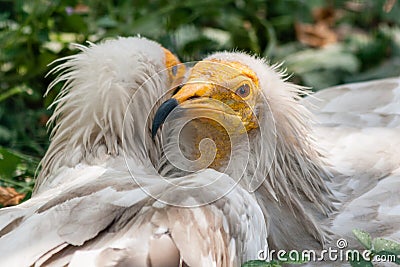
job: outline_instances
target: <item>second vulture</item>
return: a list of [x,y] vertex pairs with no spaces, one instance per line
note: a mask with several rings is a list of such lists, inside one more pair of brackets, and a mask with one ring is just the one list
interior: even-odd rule
[[[160,172],[165,175],[179,172],[170,161],[183,162],[181,169],[203,168],[206,163],[215,170],[228,174],[244,188],[251,192],[263,211],[267,227],[269,248],[277,251],[281,249],[302,251],[308,249],[318,250],[329,246],[335,248],[338,239],[345,238],[350,249],[361,248],[351,230],[360,229],[369,232],[375,237],[382,237],[400,242],[400,159],[397,148],[400,144],[400,78],[395,78],[352,84],[326,89],[305,98],[299,96],[309,94],[304,88],[287,82],[285,73],[279,72],[279,66],[270,66],[262,59],[240,53],[221,52],[212,55],[192,67],[185,85],[159,108],[153,126],[153,133],[164,123],[163,130],[166,134],[165,155],[159,160]],[[183,153],[173,153],[174,147],[180,147]],[[214,143],[204,142],[211,139]],[[184,161],[188,157],[193,161]],[[171,137],[180,134],[179,138]]]

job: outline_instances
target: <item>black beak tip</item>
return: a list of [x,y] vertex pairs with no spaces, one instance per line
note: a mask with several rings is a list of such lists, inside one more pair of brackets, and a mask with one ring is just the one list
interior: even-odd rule
[[164,122],[173,109],[178,106],[178,102],[176,99],[172,98],[163,103],[158,109],[154,117],[154,119],[152,125],[152,129],[151,133],[152,135],[152,139],[154,139],[155,135],[156,135],[158,130],[160,127]]

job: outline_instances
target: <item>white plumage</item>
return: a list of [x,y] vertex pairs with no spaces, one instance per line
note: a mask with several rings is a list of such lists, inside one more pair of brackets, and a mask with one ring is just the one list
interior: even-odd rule
[[[240,53],[217,53],[205,59],[203,63],[218,61],[218,64],[239,64],[232,81],[218,66],[194,65],[182,90],[199,81],[213,83],[219,82],[226,88],[234,90],[243,72],[254,72],[253,83],[260,90],[253,107],[260,125],[248,131],[251,146],[233,148],[235,165],[224,174],[218,167],[183,175],[170,164],[160,146],[159,136],[152,140],[150,127],[156,110],[170,93],[176,71],[170,71],[165,50],[160,45],[142,38],[121,38],[88,47],[79,46],[81,52],[54,69],[61,74],[51,86],[61,81],[66,82],[55,105],[56,109],[51,121],[54,125],[50,147],[42,161],[42,169],[36,185],[34,197],[18,206],[2,209],[0,215],[0,259],[5,266],[138,266],[238,266],[246,260],[256,259],[259,251],[267,247],[278,249],[319,249],[339,237],[347,237],[353,247],[357,245],[351,238],[351,229],[359,228],[369,231],[372,235],[400,240],[400,160],[398,155],[400,115],[400,78],[389,79],[328,89],[301,100],[299,94],[305,93],[302,87],[288,83],[276,67],[271,68],[262,60]],[[250,152],[251,156],[243,178],[238,185],[240,160]],[[199,103],[199,94],[184,100]],[[163,179],[156,171],[166,172],[171,178]],[[316,116],[317,124],[310,119],[310,110]],[[235,102],[225,97],[222,101]],[[162,167],[157,171],[152,164]]]
[[343,236],[352,239],[351,230],[356,229],[362,229],[370,233],[374,237],[382,237],[391,239],[400,242],[400,193],[400,160],[398,150],[400,143],[400,78],[390,78],[367,82],[348,84],[323,90],[311,97],[306,98],[303,103],[313,111],[319,123],[314,127],[319,145],[323,148],[336,173],[331,186],[335,194],[342,204],[339,209],[339,214],[332,219],[332,230],[338,237]]
[[41,163],[42,168],[35,186],[35,192],[39,192],[57,184],[52,175],[61,167],[74,167],[79,164],[110,164],[114,157],[122,156],[124,151],[128,157],[134,156],[129,153],[140,153],[147,154],[144,147],[144,139],[143,132],[146,127],[146,122],[144,118],[140,118],[137,114],[143,114],[145,109],[150,111],[151,106],[165,93],[171,83],[168,79],[168,71],[166,65],[166,57],[160,45],[154,42],[139,38],[122,38],[108,41],[100,45],[91,44],[89,47],[77,46],[82,52],[64,59],[66,62],[54,68],[50,73],[60,73],[57,79],[49,85],[49,91],[59,82],[66,82],[55,102],[55,111],[48,123],[53,124],[51,142],[49,148]]
[[[195,135],[214,139],[217,145],[217,157],[213,164],[217,170],[225,172],[235,179],[241,179],[241,185],[248,189],[255,189],[255,196],[263,211],[267,227],[269,247],[277,251],[281,249],[298,251],[331,247],[336,248],[336,241],[340,238],[346,238],[350,249],[362,249],[360,243],[355,240],[352,230],[359,229],[369,232],[374,236],[400,241],[400,196],[397,192],[400,188],[399,172],[400,162],[397,151],[400,139],[399,131],[400,79],[395,78],[348,85],[327,89],[304,99],[299,99],[299,94],[307,94],[303,88],[286,82],[283,74],[278,73],[262,60],[240,53],[215,53],[193,67],[188,77],[186,85],[172,97],[188,114],[197,113],[199,117],[206,113],[224,114],[226,132],[235,125],[235,118],[239,118],[244,125],[249,125],[255,116],[259,124],[245,133],[250,140],[248,147],[243,136],[232,150],[232,156],[226,161],[224,153],[218,154],[218,149],[225,147],[223,134],[212,132],[213,124],[200,121],[193,126]],[[252,119],[238,107],[244,102],[253,109]],[[197,139],[183,138],[183,147],[197,147]],[[237,97],[244,82],[251,91],[242,98]],[[243,177],[240,162],[248,161]],[[251,186],[252,181],[261,186],[255,188]],[[308,112],[314,112],[315,122]],[[211,120],[219,117],[210,115]],[[227,165],[233,160],[232,167]]]
[[[50,147],[42,162],[43,168],[38,180],[34,197],[18,206],[1,209],[0,214],[0,251],[1,265],[8,266],[121,266],[237,266],[242,262],[256,257],[259,249],[265,246],[266,229],[262,213],[253,197],[242,188],[235,188],[228,194],[220,197],[226,185],[232,186],[233,181],[230,177],[212,170],[205,170],[200,173],[165,181],[152,166],[150,157],[157,157],[158,150],[152,139],[147,119],[151,117],[153,104],[157,107],[158,99],[170,89],[175,71],[167,68],[169,54],[157,43],[141,38],[122,38],[81,48],[82,52],[69,58],[55,70],[62,73],[54,82],[67,81],[57,101],[55,112],[51,120],[55,124]],[[218,178],[214,187],[202,187]],[[207,201],[218,199],[209,205],[202,205]],[[165,201],[176,205],[166,205]]]

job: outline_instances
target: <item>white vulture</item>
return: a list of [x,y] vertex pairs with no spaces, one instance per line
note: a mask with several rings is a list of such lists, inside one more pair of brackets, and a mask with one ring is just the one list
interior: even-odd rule
[[[302,251],[308,249],[335,248],[338,238],[346,238],[349,249],[361,249],[352,233],[353,229],[365,230],[375,237],[382,237],[400,242],[400,157],[398,152],[400,144],[400,78],[387,79],[348,85],[327,89],[303,99],[299,96],[308,94],[306,89],[288,82],[285,73],[279,70],[280,66],[269,66],[264,60],[241,53],[218,52],[199,62],[190,70],[185,84],[168,100],[161,105],[155,116],[152,130],[154,136],[163,123],[162,131],[164,135],[164,153],[156,165],[163,175],[174,177],[178,173],[189,173],[206,166],[227,174],[255,196],[263,212],[267,226],[269,248],[277,251],[281,249]],[[182,148],[179,152],[174,147]]]
[[42,169],[37,182],[34,195],[31,199],[17,206],[0,209],[0,258],[1,266],[146,266],[239,266],[243,262],[257,257],[258,251],[266,246],[266,226],[262,211],[254,197],[243,188],[234,186],[235,182],[231,177],[211,169],[176,178],[163,179],[151,163],[156,161],[161,149],[151,137],[151,122],[164,94],[168,94],[185,74],[185,68],[173,54],[156,43],[143,38],[136,37],[110,40],[97,45],[92,44],[88,47],[78,46],[80,53],[66,58],[66,62],[53,69],[60,74],[49,88],[60,82],[65,82],[59,97],[55,102],[55,111],[50,121],[54,124],[50,146],[42,161]]

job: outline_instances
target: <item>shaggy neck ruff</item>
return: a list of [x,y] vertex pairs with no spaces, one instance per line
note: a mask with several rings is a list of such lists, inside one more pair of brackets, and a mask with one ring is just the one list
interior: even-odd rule
[[174,155],[162,158],[158,166],[161,174],[176,176],[187,174],[192,170],[197,170],[199,165],[194,168],[184,166],[178,170],[179,166],[170,163],[170,159],[179,162],[182,155],[196,155],[192,160],[200,156],[199,147],[201,138],[209,138],[215,141],[215,159],[207,166],[225,173],[241,183],[245,188],[254,193],[262,209],[269,227],[269,243],[271,248],[280,249],[304,249],[304,244],[308,244],[310,248],[317,249],[328,242],[330,234],[327,229],[321,221],[334,211],[333,198],[325,183],[330,179],[329,167],[314,141],[312,131],[312,119],[308,110],[298,102],[302,94],[307,94],[305,88],[287,82],[285,73],[278,70],[280,66],[269,67],[263,60],[240,53],[231,53],[225,52],[212,55],[204,60],[238,62],[252,68],[257,75],[261,91],[254,111],[259,121],[259,127],[248,131],[247,135],[249,143],[239,141],[227,148],[223,148],[225,140],[222,132],[210,130],[210,124],[201,128],[199,123],[193,128],[194,138],[183,138],[177,143],[172,136],[182,134],[172,129],[163,128],[168,131],[164,148],[165,154]]
[[[304,244],[309,244],[314,248],[319,248],[329,241],[329,234],[321,220],[334,210],[332,194],[325,184],[330,178],[329,167],[313,139],[311,115],[307,109],[299,103],[300,96],[308,93],[305,88],[287,82],[285,72],[279,71],[279,66],[269,67],[263,60],[240,53],[218,53],[207,59],[215,59],[237,61],[252,68],[257,74],[261,90],[260,98],[255,108],[260,127],[255,130],[249,132],[250,147],[249,162],[244,179],[250,191],[255,191],[256,196],[267,217],[265,221],[270,221],[271,228],[270,246],[277,248],[304,249]],[[233,152],[235,158],[240,161],[240,152]],[[283,225],[282,220],[287,220]]]
[[166,66],[165,52],[159,44],[143,38],[136,37],[132,38],[122,38],[107,41],[97,45],[92,43],[87,47],[79,45],[75,46],[82,52],[56,61],[67,61],[53,69],[50,73],[61,73],[50,85],[48,91],[55,87],[59,83],[64,83],[56,100],[52,105],[56,108],[48,123],[55,126],[51,132],[51,142],[48,150],[41,162],[41,170],[36,184],[35,191],[58,169],[63,166],[73,167],[80,163],[91,164],[101,164],[111,157],[122,155],[133,158],[139,163],[147,158],[148,151],[156,151],[149,135],[147,119],[152,116],[152,109],[160,97],[167,91],[170,80],[165,70]]

